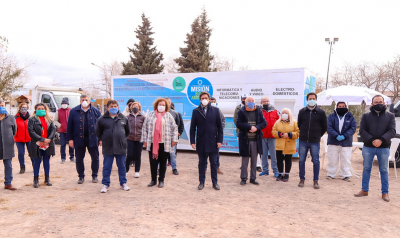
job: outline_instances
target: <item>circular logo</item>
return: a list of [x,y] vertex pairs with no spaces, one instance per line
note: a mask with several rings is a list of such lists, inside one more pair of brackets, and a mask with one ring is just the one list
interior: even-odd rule
[[200,100],[199,96],[201,92],[205,91],[209,93],[212,97],[213,93],[213,89],[212,85],[207,79],[202,77],[199,77],[194,79],[189,83],[187,91],[187,95],[189,100],[193,105],[197,106],[200,104]]
[[184,90],[186,86],[186,82],[185,82],[184,78],[180,77],[176,77],[173,81],[173,87],[175,91],[180,92]]

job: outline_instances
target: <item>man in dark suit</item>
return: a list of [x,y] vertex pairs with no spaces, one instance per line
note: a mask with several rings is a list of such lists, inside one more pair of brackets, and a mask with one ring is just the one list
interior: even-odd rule
[[209,157],[211,168],[211,176],[214,189],[219,190],[221,189],[217,183],[217,164],[218,150],[221,146],[223,141],[223,128],[220,113],[218,108],[211,106],[210,99],[210,94],[207,92],[201,92],[199,97],[201,102],[200,106],[193,110],[190,129],[190,140],[192,148],[197,151],[199,158],[199,183],[198,189],[201,190],[204,188],[205,178],[205,172],[207,168],[207,158]]

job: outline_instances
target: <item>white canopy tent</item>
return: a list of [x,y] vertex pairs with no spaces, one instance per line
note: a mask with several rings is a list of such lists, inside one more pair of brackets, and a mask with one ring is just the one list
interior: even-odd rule
[[380,95],[384,98],[385,104],[390,105],[391,103],[391,98],[374,90],[368,88],[346,85],[342,86],[323,91],[317,94],[317,104],[321,106],[326,105],[331,105],[333,101],[337,102],[342,101],[347,103],[350,105],[359,105],[362,103],[363,99],[367,105],[372,104],[372,98],[376,95]]

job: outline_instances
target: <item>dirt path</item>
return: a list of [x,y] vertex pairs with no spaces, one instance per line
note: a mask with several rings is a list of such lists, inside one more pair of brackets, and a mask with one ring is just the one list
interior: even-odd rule
[[[375,237],[379,236],[396,237],[400,231],[400,178],[395,179],[392,167],[390,171],[390,190],[391,202],[387,203],[381,200],[380,187],[377,164],[374,165],[371,177],[370,196],[356,199],[353,194],[361,189],[361,179],[353,178],[351,182],[346,182],[339,179],[325,180],[326,170],[321,171],[320,190],[313,190],[312,185],[312,164],[309,159],[306,164],[306,188],[298,188],[298,161],[294,160],[290,181],[288,183],[276,182],[272,176],[258,177],[259,186],[252,185],[240,186],[240,157],[227,154],[221,155],[221,165],[224,175],[219,176],[220,191],[215,191],[212,187],[210,175],[208,169],[206,185],[203,191],[198,191],[197,155],[190,152],[178,152],[178,169],[181,174],[175,177],[168,166],[164,189],[146,187],[150,180],[150,172],[147,152],[143,152],[140,178],[133,178],[134,173],[128,174],[128,184],[132,190],[127,192],[120,190],[115,162],[112,173],[110,190],[105,194],[100,193],[101,183],[93,184],[89,175],[83,185],[79,185],[74,163],[68,162],[61,165],[59,155],[51,159],[51,174],[52,187],[41,186],[37,189],[32,187],[33,176],[32,169],[28,161],[26,174],[20,175],[17,157],[13,159],[14,177],[13,183],[19,190],[13,192],[0,188],[0,237],[166,237],[351,237]],[[362,160],[360,150],[353,155],[353,168],[358,172],[362,172]],[[86,164],[86,174],[90,174],[90,160],[87,154]],[[0,165],[0,179],[4,177],[4,167]],[[101,180],[102,164],[99,179]],[[39,181],[43,183],[43,176]]]

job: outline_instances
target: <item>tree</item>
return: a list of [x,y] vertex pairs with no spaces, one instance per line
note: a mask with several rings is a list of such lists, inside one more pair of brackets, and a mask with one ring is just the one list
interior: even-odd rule
[[21,67],[15,57],[7,53],[8,45],[8,40],[4,37],[0,37],[0,92],[3,99],[10,97],[12,93],[21,89],[25,83],[27,76],[27,68],[29,67],[29,63]]
[[209,50],[209,42],[211,35],[212,29],[208,25],[210,21],[207,16],[206,10],[203,8],[201,15],[197,17],[194,21],[191,26],[191,34],[188,33],[184,42],[187,46],[184,48],[180,48],[181,57],[175,59],[175,61],[179,66],[179,72],[183,73],[202,72],[209,72],[213,70],[210,66],[213,59],[214,58],[211,54]]
[[164,68],[163,73],[166,74],[174,74],[179,72],[179,67],[177,63],[174,60],[175,57],[173,55],[166,60],[163,61]]
[[134,48],[128,48],[129,52],[131,52],[130,61],[126,63],[122,63],[123,67],[122,75],[126,75],[149,74],[157,74],[162,72],[164,67],[160,62],[163,60],[163,55],[161,52],[157,51],[156,46],[152,47],[154,43],[154,38],[150,37],[155,33],[152,30],[151,23],[143,12],[142,16],[142,25],[139,25],[137,29],[135,30],[136,34],[136,38],[140,40],[138,44],[134,44]]
[[91,63],[96,66],[100,69],[101,73],[101,79],[92,83],[89,87],[92,87],[93,89],[88,91],[95,92],[97,92],[94,90],[99,90],[105,92],[108,98],[111,98],[111,94],[112,90],[111,86],[112,76],[116,76],[121,75],[123,68],[120,62],[116,60],[113,61],[109,63],[103,63],[103,67]]
[[385,69],[386,77],[390,85],[387,89],[393,94],[392,98],[392,102],[395,102],[398,97],[399,99],[400,87],[400,55],[397,55],[393,61],[386,64],[385,65]]
[[217,54],[215,54],[212,61],[210,66],[212,70],[212,71],[219,72],[224,71],[228,71],[232,70],[232,64],[226,57],[222,57]]

